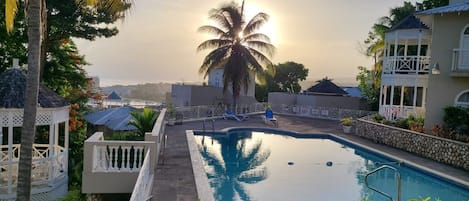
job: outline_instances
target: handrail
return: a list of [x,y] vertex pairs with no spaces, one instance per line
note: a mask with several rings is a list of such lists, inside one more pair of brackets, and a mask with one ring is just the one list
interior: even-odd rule
[[369,185],[368,181],[368,177],[373,174],[381,170],[386,169],[390,169],[394,171],[397,176],[397,201],[401,201],[401,177],[399,171],[395,168],[391,166],[387,165],[383,165],[378,168],[374,170],[373,170],[365,175],[365,185],[372,190],[388,198],[392,201],[394,200],[393,197],[388,194],[381,191]]
[[150,165],[151,162],[150,153],[151,150],[148,150],[145,155],[144,161],[138,176],[131,195],[130,201],[146,201],[151,199],[152,197],[151,192],[153,184],[153,174]]

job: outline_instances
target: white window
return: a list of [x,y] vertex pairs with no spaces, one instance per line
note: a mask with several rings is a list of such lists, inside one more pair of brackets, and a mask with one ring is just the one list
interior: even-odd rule
[[458,106],[465,107],[469,107],[469,90],[466,90],[462,92],[456,97],[455,105]]
[[459,68],[462,70],[469,70],[469,24],[465,26],[462,32],[461,37],[459,59]]

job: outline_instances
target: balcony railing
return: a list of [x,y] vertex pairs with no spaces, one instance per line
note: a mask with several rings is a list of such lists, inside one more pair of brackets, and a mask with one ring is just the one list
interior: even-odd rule
[[386,74],[427,74],[429,73],[430,65],[430,61],[431,57],[429,56],[391,56],[389,57],[385,57],[383,63],[383,72]]
[[[194,120],[198,120],[203,119],[209,117],[222,117],[225,112],[225,106],[221,105],[206,105],[202,106],[198,106],[178,107],[175,108],[177,113],[182,114],[183,120],[187,121]],[[255,104],[241,104],[236,106],[234,113],[239,114],[246,114],[264,112],[268,103],[257,103]]]
[[469,73],[469,49],[454,49],[453,51],[452,68],[452,72],[459,73],[457,72],[465,73]]
[[[152,131],[145,134],[145,141],[122,141],[104,140],[104,136],[102,132],[97,132],[85,141],[84,150],[83,178],[82,183],[82,192],[87,194],[116,193],[127,193],[138,192],[139,195],[131,195],[134,196],[141,196],[147,198],[151,197],[151,187],[153,180],[154,168],[158,160],[158,156],[163,143],[165,128],[165,119],[166,109],[163,109],[160,113]],[[143,183],[146,185],[135,185],[138,177],[145,177]]]
[[153,176],[154,172],[151,167],[150,163],[153,163],[150,159],[150,150],[148,150],[145,156],[144,162],[141,169],[136,182],[131,196],[130,201],[146,201],[151,199],[151,194],[153,183]]
[[[50,144],[33,144],[32,173],[32,185],[38,188],[45,187],[43,188],[48,188],[66,177],[67,171],[66,163],[67,155],[64,148],[60,146],[55,146],[54,155],[50,156]],[[18,167],[20,152],[20,144],[16,144],[11,147],[11,152],[9,152],[8,145],[0,145],[0,193],[12,193],[17,184],[18,178]]]
[[425,108],[421,107],[405,106],[397,106],[385,105],[381,105],[380,108],[380,114],[382,114],[386,119],[391,120],[395,120],[401,118],[406,118],[410,116],[408,115],[420,116],[424,116],[425,114]]

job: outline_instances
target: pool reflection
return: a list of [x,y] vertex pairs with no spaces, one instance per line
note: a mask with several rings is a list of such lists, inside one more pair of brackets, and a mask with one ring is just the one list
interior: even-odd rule
[[202,156],[205,161],[205,167],[211,186],[214,191],[216,200],[224,201],[243,200],[251,200],[250,194],[243,185],[248,184],[254,184],[265,180],[268,176],[267,168],[262,164],[270,157],[270,150],[262,146],[262,139],[251,140],[252,133],[248,131],[242,131],[225,135],[211,136],[203,136],[199,144],[199,148]]

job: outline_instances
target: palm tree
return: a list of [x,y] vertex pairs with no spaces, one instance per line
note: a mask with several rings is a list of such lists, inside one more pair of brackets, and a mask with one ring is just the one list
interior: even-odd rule
[[201,26],[198,31],[213,34],[216,38],[207,40],[201,43],[197,48],[198,51],[205,50],[211,50],[206,56],[198,72],[204,74],[204,78],[214,70],[219,69],[224,69],[223,80],[223,91],[226,92],[228,86],[231,84],[233,101],[233,107],[236,107],[236,101],[239,96],[242,87],[244,86],[246,93],[250,81],[250,75],[255,75],[260,76],[264,69],[262,64],[267,65],[273,65],[269,58],[273,55],[275,48],[270,42],[270,38],[264,34],[255,32],[267,22],[269,17],[267,14],[261,12],[254,16],[250,21],[246,23],[243,13],[244,1],[241,7],[233,2],[222,6],[209,12],[209,18],[218,24],[218,26],[207,25]]
[[[26,6],[28,30],[28,68],[26,90],[26,94],[24,101],[23,126],[21,136],[21,143],[19,164],[18,171],[17,200],[22,201],[29,201],[31,196],[31,175],[32,153],[32,147],[35,135],[35,126],[37,109],[39,85],[41,64],[41,53],[46,27],[45,21],[46,15],[46,4],[45,0],[27,1]],[[17,6],[18,0],[6,0],[5,11],[5,17],[6,27],[8,32],[12,32],[14,18],[17,12]],[[125,4],[126,0],[87,0],[86,3],[90,6],[103,6],[111,11],[115,11]],[[77,2],[85,2],[82,0],[77,0]]]
[[211,167],[207,174],[210,180],[211,185],[214,189],[217,200],[228,201],[235,200],[236,194],[243,200],[252,200],[244,187],[243,183],[252,184],[265,180],[268,176],[266,167],[262,167],[262,164],[270,157],[270,151],[262,149],[262,141],[258,141],[248,148],[247,147],[247,139],[242,137],[246,133],[240,133],[236,134],[232,133],[225,136],[212,138],[220,143],[220,149],[219,153],[208,148],[204,142],[199,149],[201,149],[202,156],[207,163],[207,165]]
[[139,136],[144,137],[145,133],[147,132],[151,132],[156,121],[158,116],[158,113],[149,108],[144,108],[143,112],[132,111],[131,114],[134,118],[133,120],[129,121],[128,125],[132,125],[136,127],[138,131],[137,131]]

